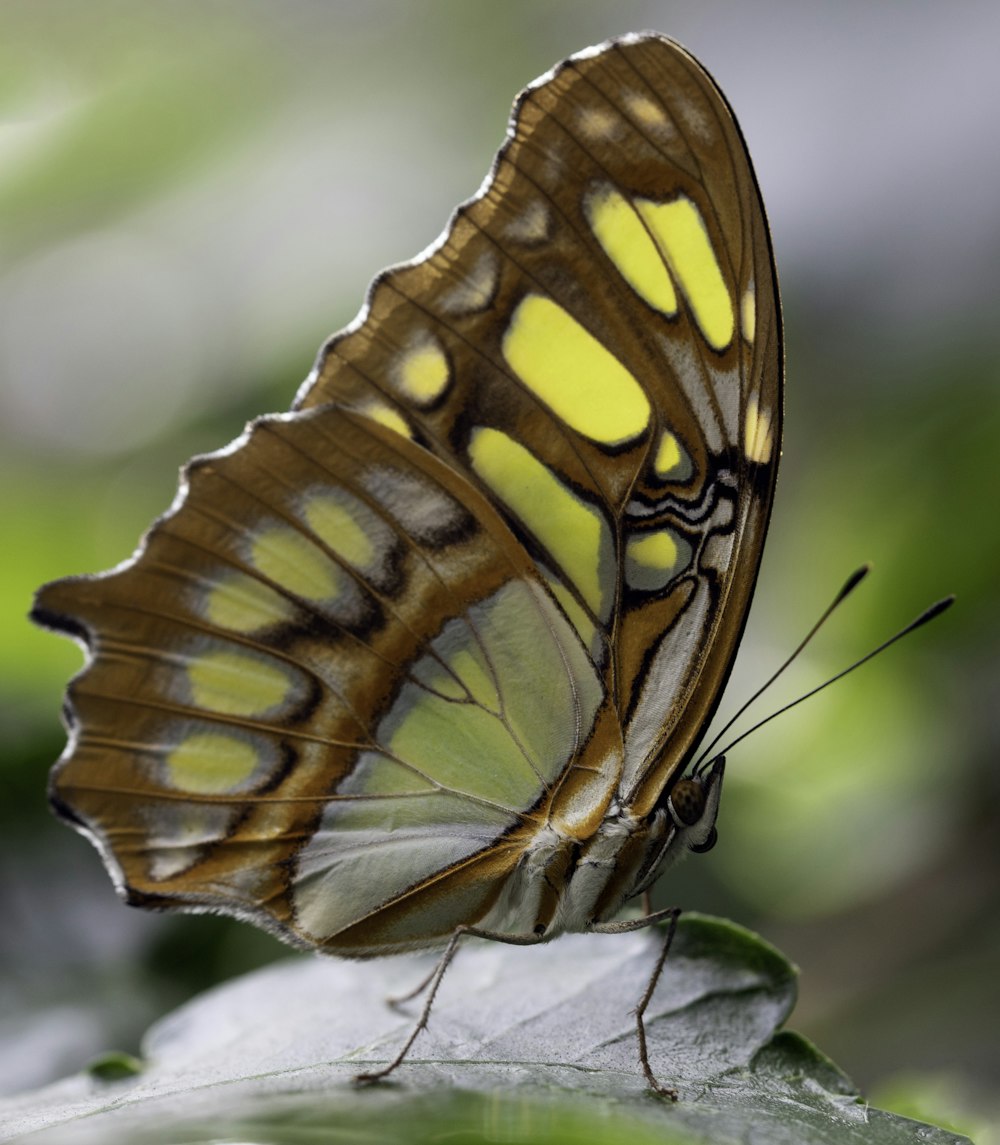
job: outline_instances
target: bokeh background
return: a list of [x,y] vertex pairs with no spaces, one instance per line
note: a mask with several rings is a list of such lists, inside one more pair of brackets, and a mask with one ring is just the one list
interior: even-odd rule
[[948,591],[959,594],[956,608],[877,662],[754,736],[731,755],[717,849],[671,876],[662,900],[726,915],[757,929],[801,965],[801,1000],[794,1021],[880,1102],[969,1126],[995,1112],[1000,914],[997,804],[1000,391],[1000,148],[998,144],[1000,7],[988,0],[944,4],[707,0],[587,2],[390,0],[6,0],[0,10],[0,911],[0,1090],[17,1091],[69,1072],[107,1048],[135,1049],[144,1026],[195,991],[286,952],[266,935],[220,919],[151,916],[119,905],[91,847],[47,815],[45,773],[61,749],[60,694],[81,653],[25,621],[34,586],[60,575],[101,570],[128,556],[145,525],[171,501],[181,461],[231,440],[251,415],[288,406],[322,339],[354,317],[372,274],[423,249],[486,173],[517,89],[572,51],[629,29],[656,28],[682,40],[706,64],[737,109],[768,205],[786,308],[788,380],[785,456],[757,600],[727,701],[730,711],[784,658],[853,568],[870,559],[876,571],[759,709],[762,715],[836,671]]

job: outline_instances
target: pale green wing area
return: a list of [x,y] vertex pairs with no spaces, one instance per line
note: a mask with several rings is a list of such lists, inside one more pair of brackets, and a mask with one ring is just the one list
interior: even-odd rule
[[575,630],[542,586],[512,579],[490,596],[447,623],[412,667],[406,682],[376,729],[380,750],[364,751],[324,812],[320,826],[300,854],[294,890],[298,926],[317,942],[327,939],[438,872],[486,848],[520,821],[582,753],[603,697],[603,685]]

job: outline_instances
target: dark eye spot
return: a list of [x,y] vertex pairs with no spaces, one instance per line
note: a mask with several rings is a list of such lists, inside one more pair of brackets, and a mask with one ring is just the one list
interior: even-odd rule
[[674,787],[670,795],[670,805],[676,819],[680,825],[690,826],[699,820],[704,810],[705,802],[705,795],[703,786],[699,781],[692,779],[681,779]]

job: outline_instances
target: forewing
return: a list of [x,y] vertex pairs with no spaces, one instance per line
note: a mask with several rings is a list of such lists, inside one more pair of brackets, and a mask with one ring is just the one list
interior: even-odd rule
[[[421,443],[483,485],[553,586],[604,673],[625,730],[625,789],[638,812],[646,811],[697,742],[723,689],[743,629],[766,532],[780,449],[783,362],[777,283],[763,206],[744,141],[724,96],[696,60],[669,39],[647,35],[625,38],[570,59],[523,93],[515,105],[510,134],[483,192],[459,210],[434,251],[377,279],[356,325],[327,345],[299,403],[303,408],[346,397],[418,425]],[[417,362],[427,366],[423,403],[416,400]]]

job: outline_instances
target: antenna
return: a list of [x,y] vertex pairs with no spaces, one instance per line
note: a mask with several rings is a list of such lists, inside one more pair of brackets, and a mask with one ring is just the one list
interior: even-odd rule
[[844,601],[871,571],[871,565],[866,563],[852,573],[835,597],[802,640],[787,658],[772,674],[743,704],[718,732],[699,756],[694,766],[694,772],[698,771],[717,743],[745,712],[780,676],[797,658],[840,604]]
[[[780,708],[755,724],[730,742],[717,756],[726,754],[737,744],[778,716],[783,714],[855,670],[887,649],[899,640],[939,616],[955,602],[955,595],[949,595],[930,606],[911,622],[865,655],[821,684]],[[765,687],[794,659],[833,609],[843,598],[843,590],[814,628],[789,659],[767,683]],[[845,590],[850,591],[860,580],[857,573],[845,584]],[[700,756],[695,771],[702,766]],[[732,720],[725,727],[731,726]],[[718,741],[718,736],[711,745]]]

